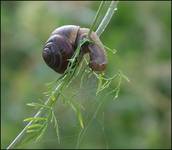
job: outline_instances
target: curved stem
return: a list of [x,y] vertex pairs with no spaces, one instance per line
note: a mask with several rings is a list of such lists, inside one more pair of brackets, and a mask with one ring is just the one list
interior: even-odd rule
[[117,5],[118,1],[112,1],[106,13],[99,26],[97,30],[96,31],[97,35],[100,36],[103,32],[107,26],[111,19],[115,11],[116,9],[117,11]]

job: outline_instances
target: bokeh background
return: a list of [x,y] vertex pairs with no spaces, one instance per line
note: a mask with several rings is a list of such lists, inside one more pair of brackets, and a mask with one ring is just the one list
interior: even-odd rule
[[[118,10],[103,34],[102,33],[101,39],[106,46],[119,50],[115,56],[108,52],[108,59],[109,63],[106,73],[110,75],[116,73],[118,69],[122,70],[129,78],[130,82],[122,82],[120,95],[118,99],[114,101],[110,100],[104,105],[89,127],[80,145],[80,148],[170,148],[171,146],[171,84],[171,24],[171,1],[128,1],[121,1],[118,6]],[[43,93],[46,89],[45,84],[60,76],[45,65],[41,56],[42,48],[49,35],[56,27],[68,24],[75,24],[84,27],[90,27],[100,2],[88,1],[63,1],[54,1],[44,2],[38,1],[18,2],[14,1],[8,2],[1,2],[1,148],[5,148],[12,141],[25,125],[23,119],[32,115],[36,112],[25,104],[34,101],[40,98],[44,98]],[[61,140],[59,145],[53,128],[48,129],[41,141],[37,143],[31,142],[21,145],[17,148],[39,148],[43,149],[50,148],[75,148],[77,137],[80,127],[74,114],[69,107],[57,103],[57,110],[56,114],[59,121]],[[79,91],[79,95],[76,101],[85,101],[86,109],[85,116],[87,116],[87,112],[95,112],[91,105],[102,98],[95,96],[95,88],[96,81],[92,79],[92,81],[87,81],[82,89],[79,89],[76,83],[75,91]],[[115,87],[116,81],[111,88]],[[110,97],[105,98],[110,99]]]

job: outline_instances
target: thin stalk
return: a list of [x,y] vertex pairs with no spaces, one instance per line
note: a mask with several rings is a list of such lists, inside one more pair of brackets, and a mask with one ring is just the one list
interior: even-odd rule
[[96,31],[97,35],[100,36],[104,31],[111,19],[115,11],[116,9],[117,11],[117,5],[118,1],[112,1],[106,13],[99,26],[97,30]]
[[[57,99],[60,95],[60,92],[57,92],[61,90],[61,91],[63,90],[65,86],[69,84],[73,77],[75,72],[74,72],[70,74],[71,67],[73,66],[73,62],[69,68],[69,73],[67,72],[69,74],[64,75],[64,78],[62,75],[62,78],[58,79],[62,81],[63,82],[61,82],[56,86],[55,90],[53,90],[47,101],[43,104],[47,106],[52,106],[57,100]],[[24,128],[11,143],[7,148],[8,149],[12,149],[15,145],[21,141],[24,135],[27,130],[27,128],[31,125],[33,121],[30,121]],[[84,42],[81,42],[79,47],[74,55],[74,61],[76,60],[77,56],[79,53],[80,47],[87,41],[82,41]],[[42,112],[43,108],[44,107],[40,108],[36,114],[35,114],[33,118],[34,118],[38,117]],[[55,96],[56,97],[56,100],[54,101],[52,101],[52,96]]]
[[93,22],[91,26],[89,31],[88,36],[90,38],[91,33],[93,30],[99,17],[101,12],[102,12],[103,7],[105,3],[105,1],[101,1],[101,4],[100,4],[95,17]]
[[[103,32],[107,26],[111,19],[113,15],[113,14],[117,7],[117,1],[112,1],[106,13],[106,14],[100,24],[97,30],[96,31],[97,35],[100,36]],[[30,121],[24,128],[11,143],[7,148],[7,149],[11,149],[18,143],[19,143],[27,130],[27,128],[31,125],[33,121]],[[105,3],[105,1],[102,1],[100,5],[96,15],[93,23],[91,27],[90,28],[88,35],[88,37],[89,37],[97,21],[99,16],[100,16],[100,12],[101,12],[103,7]],[[57,91],[63,89],[66,84],[61,83],[61,84],[57,86],[55,90],[54,90],[52,94],[53,94],[54,95]],[[51,102],[52,104],[51,97],[52,95],[51,95],[45,103],[45,105],[52,105]],[[34,118],[38,117],[41,113],[43,109],[44,108],[40,108],[36,114],[35,113]],[[98,111],[96,111],[95,116],[97,112]],[[60,95],[55,96],[57,97]],[[101,106],[100,104],[99,108]]]
[[[97,34],[100,38],[100,36],[103,32],[112,18],[113,15],[115,10],[117,10],[117,5],[118,1],[111,1],[111,3],[104,17],[101,22],[96,31]],[[82,140],[83,136],[91,123],[96,116],[104,101],[100,103],[97,108],[92,117],[89,121],[87,125],[83,130],[82,128],[78,136],[76,147],[76,149],[78,149]]]
[[[24,135],[24,134],[27,130],[27,128],[31,125],[33,121],[30,121],[24,128],[17,136],[11,143],[7,148],[7,149],[11,149],[18,143],[19,143]],[[41,113],[43,108],[40,108],[36,114],[35,113],[34,118],[38,117]],[[59,89],[59,87],[60,89],[62,84],[61,84],[57,86],[53,93],[53,94],[57,92]],[[47,101],[46,101],[44,105],[48,105],[51,101],[51,96],[50,96]]]

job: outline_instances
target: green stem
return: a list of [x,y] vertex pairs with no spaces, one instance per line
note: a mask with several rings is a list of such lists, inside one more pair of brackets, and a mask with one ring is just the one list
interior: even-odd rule
[[[57,99],[60,95],[60,91],[62,91],[70,81],[73,77],[75,72],[72,72],[71,74],[70,70],[73,69],[69,67],[69,72],[61,78],[60,79],[61,82],[56,86],[55,90],[53,90],[47,101],[44,104],[44,105],[52,107],[55,102],[56,104]],[[28,127],[34,122],[32,121],[30,121],[24,128],[11,143],[7,148],[8,149],[12,149],[15,145],[21,141],[26,132]],[[82,41],[77,49],[76,53],[74,55],[73,60],[74,60],[72,64],[71,65],[72,68],[74,62],[75,62],[76,59],[79,54],[80,47],[87,41],[85,40],[86,41]],[[34,115],[34,119],[35,118],[42,114],[43,107],[38,110],[38,112]],[[55,100],[52,100],[52,96],[55,96]]]
[[[117,9],[117,5],[118,1],[111,1],[111,3],[106,13],[99,26],[97,30],[96,31],[97,35],[100,36],[103,32],[107,26],[111,19],[113,15],[115,10]],[[76,149],[79,149],[80,144],[85,133],[88,129],[89,126],[93,120],[96,116],[99,110],[104,102],[104,101],[100,103],[99,104],[91,119],[89,121],[87,125],[83,130],[82,128],[78,136],[76,147]]]
[[111,1],[111,3],[106,13],[99,26],[97,30],[96,31],[97,35],[100,36],[104,31],[111,19],[115,11],[116,9],[117,11],[117,5],[118,1]]
[[95,17],[93,22],[91,26],[88,34],[88,38],[90,38],[90,36],[94,28],[99,17],[105,3],[105,1],[101,1],[101,4],[100,4]]
[[[22,138],[27,130],[27,128],[31,125],[33,121],[30,121],[24,128],[17,136],[11,143],[7,148],[7,149],[11,149],[18,143],[22,140]],[[61,88],[63,87],[61,85],[63,84],[61,84],[57,86],[55,90],[54,90],[52,94],[56,94],[55,93]],[[38,117],[41,113],[43,108],[40,108],[38,112],[34,115],[34,118]],[[49,104],[51,101],[51,96],[53,95],[51,95],[45,103],[44,105],[49,105]]]
[[[107,26],[110,21],[117,6],[117,1],[112,1],[107,11],[107,12],[99,26],[96,32],[98,35],[99,36],[100,36]],[[27,130],[27,128],[31,125],[33,121],[30,121],[24,128],[11,143],[7,148],[7,149],[11,149],[18,143],[22,140],[22,138]],[[56,96],[56,100],[58,96],[59,98],[59,93],[56,92],[60,90],[61,90],[65,87],[66,83],[62,82],[62,83],[58,85],[54,91],[53,91],[51,95],[45,103],[44,105],[48,105],[52,106],[56,101],[54,101],[52,102],[51,96],[57,94]],[[105,1],[102,1],[100,5],[96,15],[93,23],[88,34],[88,37],[90,37],[90,35],[92,32],[95,25],[97,21],[99,16],[100,16],[100,12],[101,12],[105,3]],[[38,117],[41,113],[43,109],[44,108],[40,108],[36,114],[35,113],[34,118]],[[98,108],[97,110],[94,116],[97,114]],[[69,76],[69,80],[70,78],[72,76]],[[98,107],[99,108],[101,105]]]

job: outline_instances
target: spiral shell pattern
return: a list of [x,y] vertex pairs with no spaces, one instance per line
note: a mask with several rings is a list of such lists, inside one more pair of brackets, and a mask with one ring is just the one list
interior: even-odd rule
[[[81,41],[82,40],[87,37],[89,30],[88,28],[80,28],[79,26],[71,25],[65,25],[54,30],[51,35],[49,39],[47,41],[43,49],[42,56],[47,65],[55,71],[59,73],[64,73],[67,68],[69,61],[69,60],[73,55],[78,45]],[[91,32],[91,39],[94,43],[89,43],[82,46],[80,51],[80,55],[77,61],[80,61],[85,53],[89,53],[90,59],[89,66],[92,70],[101,72],[105,70],[107,62],[106,58],[106,54],[104,48],[104,47],[99,38],[95,32]]]
[[[69,62],[68,59],[70,59],[74,53],[74,47],[75,43],[77,34],[76,28],[77,30],[80,29],[76,26],[71,26],[70,28],[65,26],[64,27],[58,28],[54,31],[53,30],[52,34],[46,43],[43,49],[42,56],[47,65],[55,71],[59,73],[64,73],[64,72],[67,68]],[[73,39],[74,37],[75,39]]]

